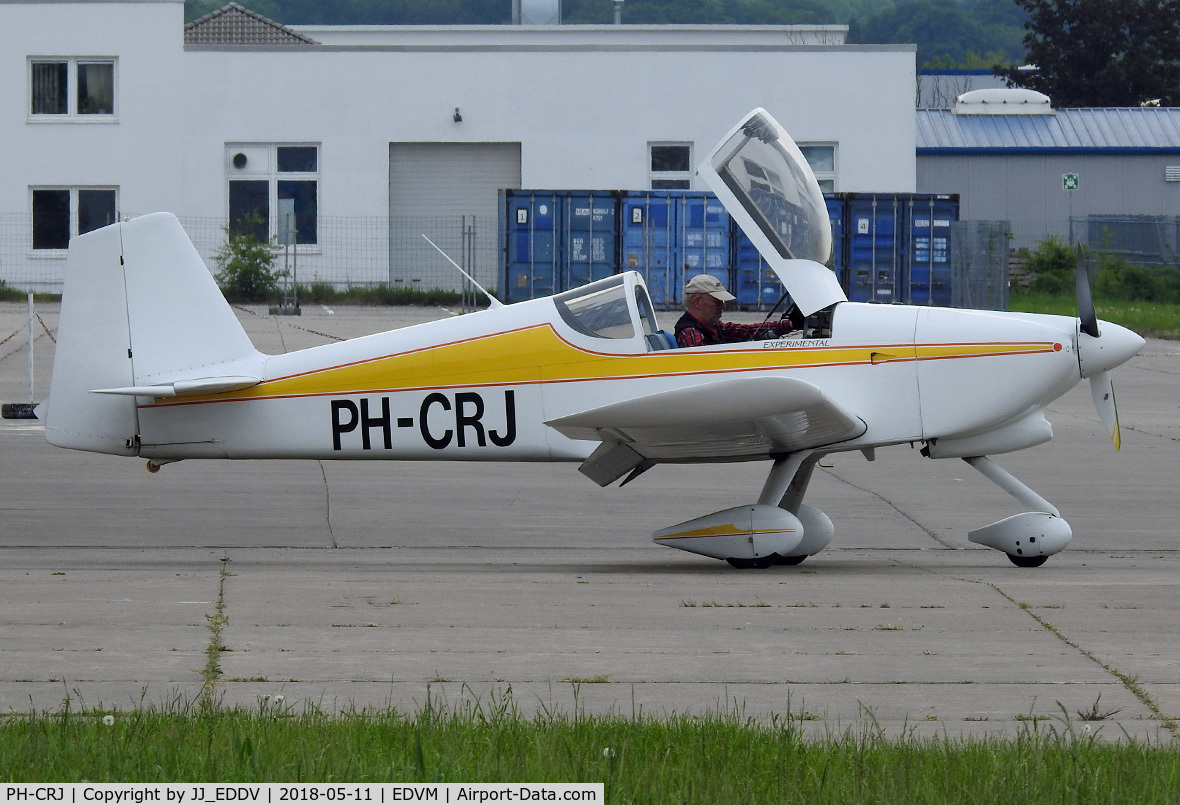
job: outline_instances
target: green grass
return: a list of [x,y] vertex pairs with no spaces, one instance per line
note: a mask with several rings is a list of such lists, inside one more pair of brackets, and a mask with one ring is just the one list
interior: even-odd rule
[[[1125,326],[1144,336],[1172,339],[1180,339],[1180,305],[1167,303],[1136,301],[1103,302],[1096,299],[1095,308],[1099,318]],[[1075,296],[1028,292],[1012,293],[1008,309],[1015,312],[1043,313],[1075,317],[1078,313]]]
[[1010,740],[933,738],[886,738],[869,713],[859,726],[813,738],[804,737],[802,715],[756,721],[734,711],[702,716],[635,717],[546,714],[525,718],[510,694],[448,712],[430,705],[413,717],[393,710],[327,715],[312,708],[296,714],[275,700],[263,699],[258,708],[208,708],[197,704],[116,712],[70,710],[9,716],[0,721],[0,773],[9,782],[603,782],[609,803],[1022,803],[1172,803],[1180,789],[1180,748],[1131,740],[1105,741],[1064,717],[1015,723],[1019,735]]

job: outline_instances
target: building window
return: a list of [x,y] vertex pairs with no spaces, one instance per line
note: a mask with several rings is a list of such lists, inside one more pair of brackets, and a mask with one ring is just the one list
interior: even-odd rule
[[70,238],[114,223],[117,219],[117,190],[110,188],[47,188],[32,190],[32,249],[37,250],[63,250],[68,248]]
[[115,113],[115,60],[82,58],[38,58],[30,60],[30,112],[33,117],[47,119],[94,119],[98,117],[113,117]]
[[692,145],[687,143],[650,143],[649,148],[650,159],[649,163],[650,171],[649,176],[651,189],[690,189],[692,176]]
[[836,146],[831,144],[800,144],[800,150],[811,168],[820,186],[821,192],[835,192],[836,178]]
[[241,234],[252,230],[259,241],[267,241],[286,229],[277,218],[283,210],[293,210],[295,241],[297,245],[313,245],[318,243],[319,146],[315,145],[229,144],[227,148],[228,198],[230,231],[234,234]]

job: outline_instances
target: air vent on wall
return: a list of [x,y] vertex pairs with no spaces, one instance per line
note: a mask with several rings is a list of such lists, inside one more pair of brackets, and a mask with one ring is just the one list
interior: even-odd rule
[[1165,182],[1180,182],[1180,165],[1169,165],[1165,167]]

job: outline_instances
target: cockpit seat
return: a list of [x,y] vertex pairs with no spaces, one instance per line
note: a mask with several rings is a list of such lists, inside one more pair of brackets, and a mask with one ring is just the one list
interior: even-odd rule
[[676,340],[672,334],[663,330],[661,330],[654,333],[648,334],[646,338],[652,351],[657,351],[677,348]]

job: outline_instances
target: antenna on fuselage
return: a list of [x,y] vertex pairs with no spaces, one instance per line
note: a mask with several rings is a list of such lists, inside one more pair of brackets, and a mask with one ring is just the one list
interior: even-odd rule
[[437,245],[427,236],[423,234],[423,238],[449,262],[489,300],[489,309],[495,309],[503,306],[503,303],[494,297],[485,289],[455,261],[451,258]]

